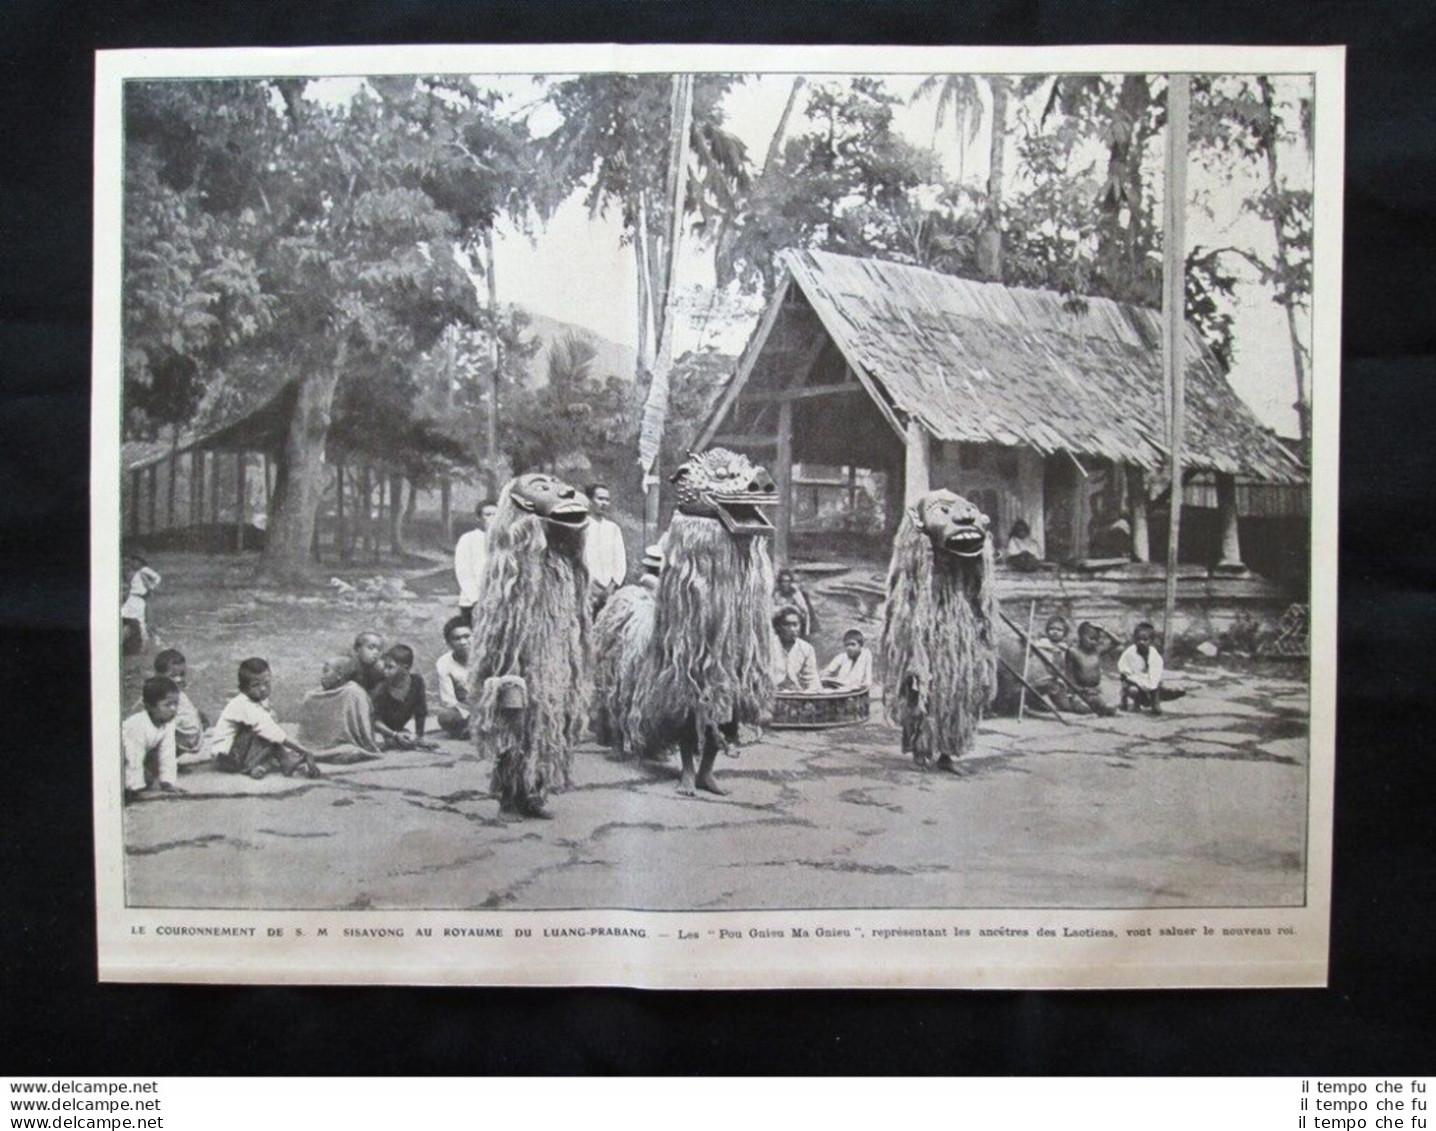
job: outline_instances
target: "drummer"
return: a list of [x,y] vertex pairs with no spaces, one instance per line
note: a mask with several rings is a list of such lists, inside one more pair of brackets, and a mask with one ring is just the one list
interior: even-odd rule
[[774,614],[772,621],[776,636],[773,661],[776,690],[780,692],[814,693],[823,690],[819,678],[816,654],[812,646],[800,636],[802,616],[799,610],[792,606],[784,606]]
[[871,687],[873,664],[871,652],[866,648],[864,634],[854,627],[843,634],[843,651],[836,656],[822,672],[822,686],[834,690],[856,690]]

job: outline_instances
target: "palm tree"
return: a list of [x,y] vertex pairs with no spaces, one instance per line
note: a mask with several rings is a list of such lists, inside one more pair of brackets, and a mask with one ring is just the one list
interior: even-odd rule
[[958,166],[957,181],[960,186],[965,178],[965,158],[967,148],[976,140],[982,124],[983,109],[975,76],[967,74],[930,75],[921,82],[911,97],[912,104],[936,94],[932,147],[936,151],[937,136],[950,114],[956,131]]

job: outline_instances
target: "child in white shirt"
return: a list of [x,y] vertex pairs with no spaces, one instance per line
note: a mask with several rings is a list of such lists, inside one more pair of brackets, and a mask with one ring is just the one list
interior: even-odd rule
[[1146,707],[1153,714],[1161,714],[1161,682],[1164,671],[1163,657],[1152,644],[1155,634],[1154,626],[1144,621],[1135,627],[1132,642],[1118,660],[1118,670],[1121,683],[1121,706],[1124,711]]
[[217,721],[211,738],[210,751],[218,768],[226,772],[245,773],[256,780],[265,777],[269,769],[277,766],[286,777],[302,769],[306,777],[320,777],[313,753],[292,739],[276,720],[269,705],[271,682],[270,668],[266,660],[257,657],[244,660],[239,666],[238,678],[240,693],[230,700]]
[[844,651],[834,658],[821,673],[824,687],[846,690],[870,687],[872,680],[872,654],[865,646],[865,639],[862,632],[856,629],[851,629],[844,633],[843,641]]
[[127,801],[179,791],[176,782],[175,716],[178,710],[179,690],[173,681],[163,676],[153,676],[145,681],[142,692],[143,709],[125,720],[121,728],[124,774],[124,797]]
[[122,628],[122,650],[125,655],[136,654],[142,651],[148,637],[147,614],[147,602],[149,594],[160,586],[162,580],[161,575],[145,563],[144,559],[134,554],[126,554],[124,561],[125,593],[121,608]]

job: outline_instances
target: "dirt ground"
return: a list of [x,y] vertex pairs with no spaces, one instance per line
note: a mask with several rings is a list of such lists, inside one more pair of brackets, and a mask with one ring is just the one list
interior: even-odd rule
[[[1300,905],[1304,894],[1308,699],[1297,673],[1206,664],[1173,671],[1171,680],[1188,692],[1159,718],[988,720],[976,750],[955,775],[920,772],[904,757],[876,702],[868,725],[823,732],[770,731],[718,766],[729,797],[680,798],[676,767],[615,760],[597,745],[576,752],[573,788],[553,799],[554,820],[502,821],[488,790],[489,768],[463,743],[443,742],[434,753],[396,752],[351,767],[329,766],[319,782],[272,776],[258,783],[198,765],[181,772],[182,796],[130,805],[125,814],[128,901],[132,906],[298,909],[1000,907],[1170,907]],[[412,580],[415,598],[381,602],[255,592],[234,560],[177,556],[154,563],[167,578],[150,611],[159,646],[178,646],[189,658],[190,695],[211,718],[233,692],[236,664],[246,655],[264,655],[275,669],[273,701],[282,719],[292,717],[326,653],[346,650],[355,631],[370,626],[417,651],[417,670],[429,677],[443,647],[439,628],[452,611],[451,579]],[[126,701],[132,703],[154,647],[125,663]]]

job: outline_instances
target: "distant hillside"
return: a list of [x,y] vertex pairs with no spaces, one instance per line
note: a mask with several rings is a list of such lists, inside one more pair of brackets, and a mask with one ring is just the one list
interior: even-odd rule
[[540,350],[529,363],[532,385],[536,388],[547,385],[548,357],[555,343],[569,334],[575,334],[592,342],[597,350],[591,372],[596,379],[603,380],[612,375],[631,382],[634,378],[636,367],[636,351],[631,347],[605,338],[582,326],[561,321],[531,310],[525,310],[531,320],[527,332],[541,342]]

